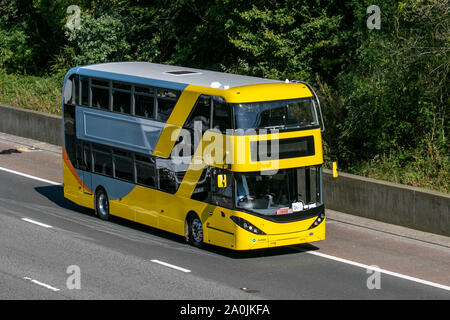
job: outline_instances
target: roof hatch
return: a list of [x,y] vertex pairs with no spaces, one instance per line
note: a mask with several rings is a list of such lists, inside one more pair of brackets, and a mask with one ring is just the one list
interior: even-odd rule
[[170,71],[164,72],[164,73],[176,76],[191,75],[197,74],[201,74],[201,72],[185,70],[178,70],[174,71]]

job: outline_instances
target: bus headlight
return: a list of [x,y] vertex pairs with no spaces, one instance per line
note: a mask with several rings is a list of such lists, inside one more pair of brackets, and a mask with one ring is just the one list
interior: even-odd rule
[[319,214],[319,215],[313,223],[309,228],[308,230],[316,227],[325,219],[325,213],[323,212]]
[[265,233],[259,229],[249,222],[242,218],[234,216],[232,216],[229,218],[239,226],[249,232],[260,235],[265,235]]

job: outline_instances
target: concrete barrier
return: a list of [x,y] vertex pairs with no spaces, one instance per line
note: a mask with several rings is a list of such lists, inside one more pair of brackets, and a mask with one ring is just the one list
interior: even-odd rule
[[0,132],[2,132],[45,142],[55,145],[62,146],[63,139],[62,126],[62,120],[61,116],[47,114],[31,110],[4,105],[0,105]]
[[450,195],[425,189],[407,186],[363,177],[345,173],[340,173],[337,179],[333,178],[330,170],[324,170],[324,198],[325,206],[330,209],[401,226],[450,237]]
[[[326,208],[346,213],[427,232],[446,236],[450,236],[450,195],[418,188],[372,179],[345,173],[340,173],[337,179],[332,178],[331,171],[324,169],[324,200]],[[56,145],[62,146],[62,124],[61,117],[15,107],[0,105],[0,132],[11,134],[41,141]]]

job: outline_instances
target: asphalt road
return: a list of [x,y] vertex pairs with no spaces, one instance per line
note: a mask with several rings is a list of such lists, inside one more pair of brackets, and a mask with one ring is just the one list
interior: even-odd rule
[[[98,220],[90,210],[79,207],[64,198],[61,186],[0,170],[0,299],[156,299],[240,300],[367,299],[450,299],[450,249],[445,239],[438,244],[380,230],[372,226],[362,226],[330,218],[327,223],[327,241],[253,252],[236,252],[214,247],[199,250],[185,243],[184,238],[117,218],[107,221]],[[27,149],[25,145],[0,139],[0,166],[58,182],[61,181],[59,153]],[[374,272],[367,268],[373,265],[380,267]]]

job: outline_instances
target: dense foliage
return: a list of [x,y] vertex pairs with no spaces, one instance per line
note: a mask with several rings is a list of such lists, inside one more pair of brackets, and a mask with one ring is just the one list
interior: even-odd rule
[[[0,98],[2,103],[13,101],[12,85],[3,84],[22,75],[27,77],[25,83],[36,81],[34,76],[59,80],[71,66],[101,62],[138,60],[172,64],[281,79],[301,79],[309,82],[319,89],[327,128],[325,135],[327,160],[336,158],[344,169],[377,177],[449,191],[450,169],[448,136],[449,90],[449,0],[376,0],[381,12],[381,29],[368,29],[367,22],[371,14],[366,11],[373,1],[272,0],[221,0],[209,1],[189,0],[155,1],[133,0],[0,0]],[[66,11],[71,4],[80,7],[80,28],[69,29],[67,25],[74,13]],[[46,83],[59,83],[53,80]]]

